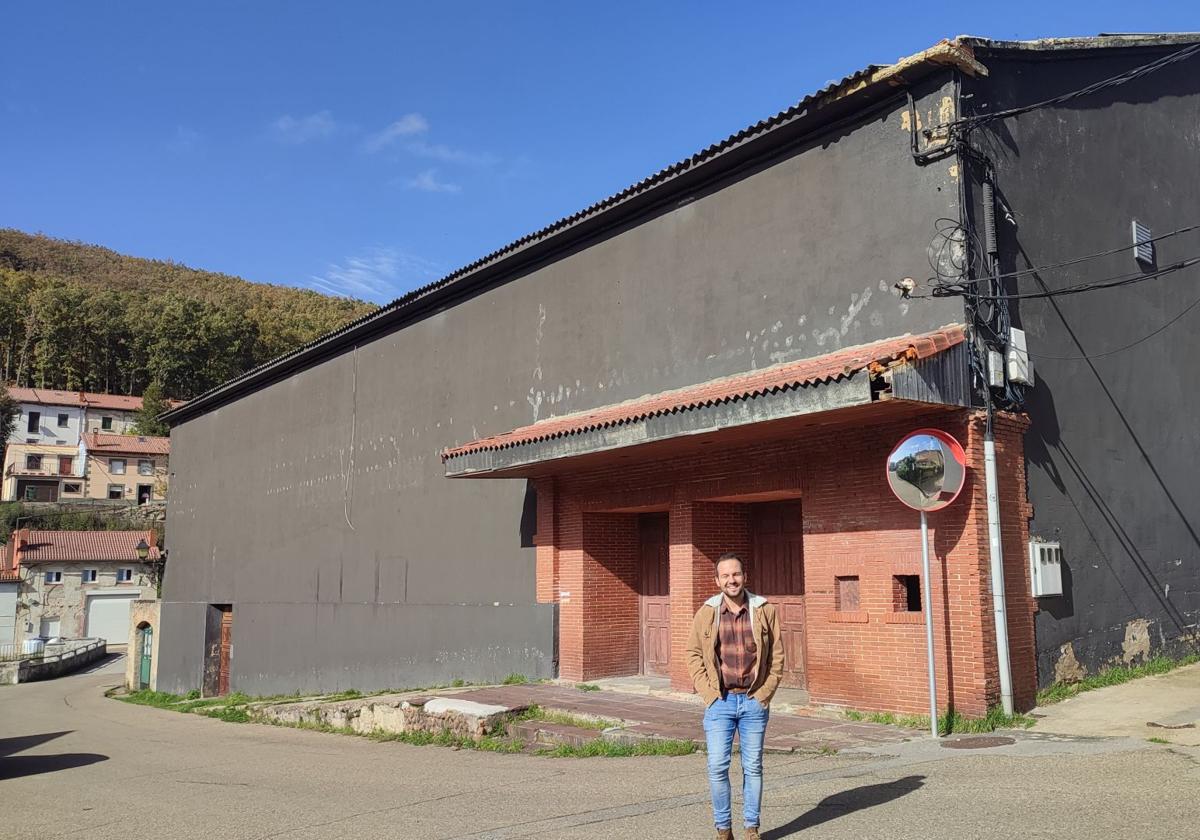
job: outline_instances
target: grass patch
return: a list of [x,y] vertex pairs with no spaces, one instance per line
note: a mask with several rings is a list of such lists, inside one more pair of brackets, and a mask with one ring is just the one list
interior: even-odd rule
[[579,690],[585,692],[590,692],[601,691],[600,686],[588,683],[581,683],[574,686]]
[[1054,704],[1091,690],[1122,684],[1142,677],[1163,674],[1180,667],[1200,662],[1200,654],[1192,654],[1179,659],[1162,656],[1155,657],[1140,665],[1132,666],[1113,666],[1074,683],[1056,683],[1037,693],[1037,705],[1042,706]]
[[[969,718],[961,715],[952,709],[938,718],[938,729],[940,735],[989,733],[999,729],[1031,728],[1035,722],[1034,718],[1018,713],[1007,717],[999,707],[993,707],[984,718]],[[853,710],[846,710],[843,715],[849,720],[896,726],[913,729],[928,730],[930,725],[929,717],[917,715],[897,715],[892,713],[864,712]]]
[[243,707],[221,706],[202,712],[205,716],[231,723],[245,723],[250,722],[251,718],[249,712]]
[[525,675],[513,672],[509,674],[503,679],[501,684],[506,685],[523,685],[529,683],[529,678]]
[[693,754],[697,748],[692,741],[651,739],[632,743],[623,743],[603,738],[599,738],[580,746],[561,745],[537,751],[538,755],[568,758],[655,756],[679,756]]
[[142,689],[123,695],[118,695],[116,699],[133,704],[151,706],[159,708],[171,708],[186,699],[182,696],[166,692],[152,691],[148,689]]
[[1151,737],[1146,739],[1148,742],[1156,744],[1165,745],[1169,744],[1170,742],[1160,737]]
[[510,719],[510,722],[516,722],[533,720],[591,730],[601,730],[621,725],[619,721],[575,715],[564,711],[544,709],[536,705],[532,705],[521,713]]

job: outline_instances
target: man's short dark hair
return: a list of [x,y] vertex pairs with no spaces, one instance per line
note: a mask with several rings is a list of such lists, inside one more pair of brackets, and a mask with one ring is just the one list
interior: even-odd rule
[[731,551],[724,553],[717,558],[715,566],[719,566],[720,563],[729,560],[734,560],[738,561],[744,573],[745,570],[745,562],[739,553]]

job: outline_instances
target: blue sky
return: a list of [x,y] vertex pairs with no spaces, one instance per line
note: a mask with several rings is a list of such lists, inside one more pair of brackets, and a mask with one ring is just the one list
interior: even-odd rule
[[124,252],[240,275],[250,280],[300,286],[385,302],[628,185],[870,63],[886,63],[960,33],[1017,39],[1108,32],[1200,29],[1193,2],[1011,2],[1003,4],[786,3],[340,2],[79,2],[8,4],[0,63],[0,225],[99,244]]

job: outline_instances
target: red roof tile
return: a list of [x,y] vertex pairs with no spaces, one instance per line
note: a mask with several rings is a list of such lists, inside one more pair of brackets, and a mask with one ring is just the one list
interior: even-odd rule
[[157,437],[111,434],[89,432],[84,434],[85,444],[89,454],[119,453],[128,454],[170,455],[170,439],[166,437]]
[[962,325],[951,325],[934,332],[915,336],[908,335],[844,349],[821,356],[782,364],[574,414],[551,418],[502,434],[477,440],[442,451],[442,461],[483,450],[495,450],[642,420],[655,416],[698,408],[723,402],[738,400],[786,389],[838,380],[875,365],[886,365],[897,361],[927,358],[962,342],[965,337]]
[[[143,397],[100,393],[8,386],[8,392],[18,402],[39,404],[89,408],[131,412],[139,410],[143,407]],[[173,407],[183,404],[178,400],[168,400],[169,406]]]
[[10,542],[15,545],[17,565],[27,565],[51,562],[139,562],[136,551],[137,542],[144,539],[153,547],[156,539],[153,531],[43,531],[22,530],[13,532]]

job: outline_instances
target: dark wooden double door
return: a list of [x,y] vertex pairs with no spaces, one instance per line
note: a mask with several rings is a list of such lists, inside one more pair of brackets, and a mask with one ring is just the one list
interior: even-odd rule
[[[805,616],[802,510],[799,500],[750,504],[751,556],[749,560],[749,589],[770,599],[777,607],[785,659],[783,686],[803,688],[806,684],[805,641]],[[644,514],[639,517],[639,555],[638,572],[640,647],[640,668],[642,673],[668,675],[671,659],[671,611],[669,569],[669,534],[667,514]]]

